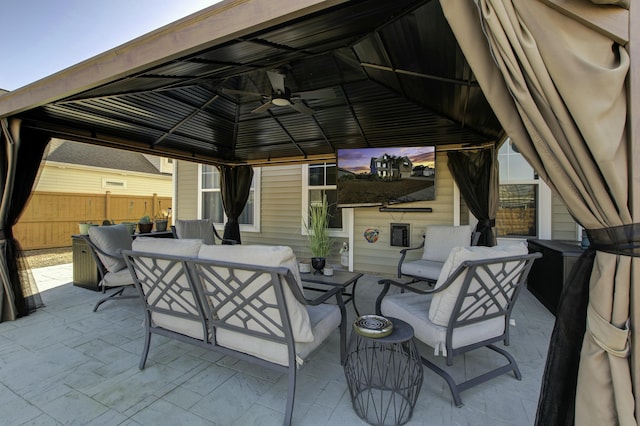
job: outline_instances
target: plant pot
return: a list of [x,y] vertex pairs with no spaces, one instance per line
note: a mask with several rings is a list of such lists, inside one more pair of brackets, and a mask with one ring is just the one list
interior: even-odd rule
[[311,260],[311,264],[314,270],[314,274],[318,273],[322,274],[326,263],[326,259],[322,257],[312,257]]
[[134,235],[137,225],[137,223],[133,222],[122,222],[122,224],[126,226],[130,234]]
[[138,227],[139,233],[149,233],[151,232],[153,227],[153,223],[138,223]]
[[80,234],[87,235],[88,233],[89,228],[93,226],[97,226],[96,224],[88,223],[81,223],[80,222],[79,227]]
[[167,230],[168,220],[156,220],[155,223],[156,231],[159,232],[163,232]]

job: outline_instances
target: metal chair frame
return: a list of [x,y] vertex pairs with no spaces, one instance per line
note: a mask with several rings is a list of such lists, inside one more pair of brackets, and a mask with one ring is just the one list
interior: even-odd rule
[[[380,280],[379,284],[384,286],[376,301],[376,312],[381,315],[381,303],[392,285],[419,294],[434,294],[445,290],[459,278],[463,276],[463,281],[446,329],[446,365],[452,367],[454,356],[483,347],[493,350],[507,359],[508,363],[460,383],[456,383],[453,377],[445,370],[423,357],[422,361],[424,365],[442,377],[448,384],[455,404],[459,407],[463,405],[460,392],[511,371],[519,381],[522,377],[516,362],[512,355],[505,350],[492,344],[503,340],[505,346],[509,346],[509,323],[513,307],[524,284],[534,261],[542,256],[539,252],[530,254],[497,258],[484,260],[464,261],[439,288],[424,290],[405,284],[400,284],[390,279]],[[465,346],[453,348],[453,335],[456,329],[489,320],[497,317],[504,317],[505,325],[503,334],[486,340],[481,340]],[[490,277],[484,281],[483,277]]]
[[[313,300],[306,300],[291,271],[282,267],[267,267],[130,251],[123,251],[125,261],[135,278],[135,282],[144,303],[145,315],[145,340],[139,368],[143,369],[146,363],[152,334],[161,335],[247,361],[288,375],[289,386],[284,419],[284,425],[290,425],[294,403],[297,365],[296,361],[295,342],[283,289],[283,281],[299,303],[307,305],[318,305],[334,298],[341,312],[340,335],[340,351],[342,364],[346,354],[346,311],[342,296],[342,288],[335,287]],[[217,331],[223,329],[269,341],[287,345],[288,365],[284,366],[264,359],[219,345],[217,341]],[[203,339],[194,338],[169,329],[154,325],[151,316],[155,313],[191,320],[201,324]],[[264,298],[269,294],[275,294],[276,301],[275,305]],[[243,291],[258,283],[260,287],[251,291]],[[148,295],[161,295],[152,300]]]
[[[107,290],[107,286],[103,284],[105,276],[110,273],[102,262],[98,254],[99,253],[104,256],[116,259],[121,259],[121,257],[115,256],[102,250],[98,246],[93,243],[88,235],[79,235],[86,243],[93,258],[96,264],[100,278],[100,284],[102,288],[102,293],[105,294]],[[132,277],[130,284],[118,286],[111,286],[110,289],[117,289],[109,295],[98,300],[93,309],[93,312],[96,312],[100,305],[108,301],[118,299],[134,299],[139,297],[136,295],[123,295],[126,288],[134,286],[134,281]]]

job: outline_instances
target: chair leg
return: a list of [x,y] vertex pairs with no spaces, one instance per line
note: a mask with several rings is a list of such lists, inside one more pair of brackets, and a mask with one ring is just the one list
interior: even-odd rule
[[283,426],[287,426],[291,425],[292,415],[294,403],[295,396],[296,376],[296,371],[297,365],[292,365],[294,366],[289,366],[288,377],[288,393],[285,414],[283,422]]
[[146,327],[145,334],[145,339],[144,346],[139,365],[139,369],[144,369],[150,347],[151,332],[148,329],[148,327]]
[[498,353],[506,358],[509,362],[506,364],[461,383],[456,383],[452,376],[447,373],[446,371],[423,357],[422,361],[424,365],[442,377],[447,383],[450,389],[455,404],[458,408],[464,405],[460,396],[460,392],[487,381],[498,376],[512,371],[517,380],[521,380],[522,376],[515,360],[512,355],[505,350],[489,343],[486,347]]
[[375,311],[377,315],[382,315],[381,312],[381,303],[383,299],[386,295],[389,290],[390,286],[393,281],[388,279],[384,279],[377,282],[379,283],[377,284],[384,285],[384,287],[378,296],[375,303]]
[[120,295],[124,292],[124,287],[123,287],[118,290],[110,295],[99,300],[96,304],[93,309],[93,312],[96,312],[99,306],[103,303],[110,300],[115,297],[119,296]]

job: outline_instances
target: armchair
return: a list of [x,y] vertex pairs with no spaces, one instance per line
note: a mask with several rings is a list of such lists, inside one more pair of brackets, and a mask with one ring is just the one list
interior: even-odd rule
[[134,286],[133,279],[127,267],[122,254],[123,250],[131,249],[132,243],[132,238],[128,229],[125,225],[100,226],[89,227],[88,234],[79,236],[84,239],[95,262],[98,267],[98,272],[100,277],[99,286],[101,286],[103,294],[109,289],[116,289],[113,293],[99,300],[94,307],[92,311],[96,312],[99,306],[108,300],[137,298],[137,295],[123,295],[126,288]]
[[[513,307],[535,259],[541,257],[540,253],[529,254],[524,243],[509,246],[454,248],[447,259],[434,289],[424,291],[407,284],[400,286],[409,292],[387,295],[390,286],[399,284],[391,280],[380,280],[384,287],[376,302],[376,311],[380,314],[401,319],[413,326],[416,338],[434,349],[434,355],[446,356],[446,368],[441,368],[422,356],[422,363],[446,380],[457,407],[462,406],[461,392],[512,370],[517,379],[521,380],[521,374],[514,358],[504,349],[493,344],[502,341],[509,346],[509,322]],[[453,377],[447,370],[453,369],[453,357],[484,346],[506,358],[508,363],[457,384]]]
[[239,243],[237,241],[229,239],[223,239],[218,233],[211,219],[201,219],[196,220],[176,220],[175,225],[170,226],[175,238],[196,239],[202,239],[205,245],[211,245],[216,244],[216,239],[220,241],[221,244],[231,245]]
[[[404,249],[400,251],[401,255],[397,268],[397,274],[398,278],[406,277],[411,278],[411,283],[422,281],[432,284],[436,282],[439,276],[443,266],[452,249],[458,246],[467,247],[476,245],[480,235],[479,233],[472,233],[472,228],[468,226],[430,225],[426,228],[422,243],[416,247]],[[409,252],[422,249],[422,255],[420,259],[407,261],[406,257]]]

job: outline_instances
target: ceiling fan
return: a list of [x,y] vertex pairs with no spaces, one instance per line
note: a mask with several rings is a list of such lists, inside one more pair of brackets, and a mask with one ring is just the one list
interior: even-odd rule
[[303,103],[302,100],[315,99],[332,99],[336,97],[335,92],[332,88],[322,89],[309,91],[297,92],[292,93],[290,89],[284,85],[285,74],[274,71],[266,71],[267,75],[272,87],[271,95],[261,93],[230,89],[222,88],[223,92],[231,94],[260,96],[265,103],[251,111],[251,113],[261,113],[266,111],[273,106],[289,106],[297,111],[311,116],[315,111]]

